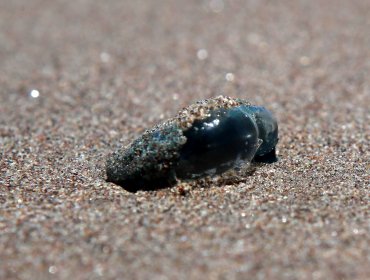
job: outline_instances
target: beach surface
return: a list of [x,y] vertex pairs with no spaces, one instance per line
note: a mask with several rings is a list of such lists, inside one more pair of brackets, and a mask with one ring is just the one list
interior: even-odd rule
[[[370,173],[370,0],[290,1],[193,0],[129,1],[75,1],[17,0],[0,2],[0,279],[368,279],[370,272]],[[279,123],[278,163],[258,165],[240,181],[215,180],[211,185],[200,181],[187,188],[176,186],[155,191],[126,192],[122,187],[106,182],[105,163],[108,154],[137,137],[146,129],[176,114],[178,110],[198,100],[221,95],[247,99],[253,104],[265,106],[275,114]]]

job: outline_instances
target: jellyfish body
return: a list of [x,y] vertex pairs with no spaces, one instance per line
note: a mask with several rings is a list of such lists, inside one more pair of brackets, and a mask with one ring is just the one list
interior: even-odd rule
[[116,183],[130,190],[149,189],[173,184],[178,180],[190,180],[220,174],[232,169],[240,170],[254,160],[259,161],[271,162],[275,158],[275,147],[278,141],[278,127],[277,122],[272,113],[263,107],[251,105],[243,100],[220,96],[215,98],[201,101],[183,110],[174,118],[147,131],[126,148],[119,150],[108,159],[107,166],[107,173],[108,181]]

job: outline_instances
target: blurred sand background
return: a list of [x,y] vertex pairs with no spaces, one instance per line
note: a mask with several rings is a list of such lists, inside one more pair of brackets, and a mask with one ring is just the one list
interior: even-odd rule
[[[321,1],[247,1],[238,0],[176,1],[110,1],[14,0],[0,3],[0,279],[190,279],[315,279],[368,279],[370,272],[369,170],[370,114],[370,1],[325,0]],[[216,184],[210,187],[198,186],[182,195],[176,187],[152,192],[128,193],[120,187],[105,182],[105,158],[113,150],[137,136],[146,128],[173,115],[181,108],[199,99],[222,94],[249,99],[254,104],[267,106],[279,119],[281,141],[278,146],[280,160],[276,164],[259,166],[246,180],[236,184]]]

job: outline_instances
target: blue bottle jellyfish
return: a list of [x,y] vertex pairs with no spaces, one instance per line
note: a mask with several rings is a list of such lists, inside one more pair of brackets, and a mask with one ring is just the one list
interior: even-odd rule
[[135,140],[127,147],[121,149],[108,158],[107,165],[107,175],[108,181],[121,185],[128,190],[135,191],[141,189],[153,189],[175,184],[179,180],[192,180],[224,173],[229,170],[240,170],[252,161],[263,162],[272,162],[276,160],[275,147],[278,141],[278,126],[275,118],[269,110],[259,106],[253,106],[244,100],[220,96],[215,98],[200,101],[180,111],[177,116],[144,132],[145,133]]

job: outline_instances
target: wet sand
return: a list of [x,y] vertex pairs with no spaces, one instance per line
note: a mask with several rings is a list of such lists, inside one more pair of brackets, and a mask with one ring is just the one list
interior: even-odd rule
[[[370,116],[370,2],[337,0],[317,1],[109,1],[23,1],[0,2],[0,279],[194,279],[366,279],[370,274],[369,200]],[[130,193],[120,187],[105,181],[105,159],[111,152],[139,135],[147,128],[176,114],[178,110],[200,99],[212,97],[220,94],[247,99],[253,104],[267,106],[279,119],[280,141],[278,145],[279,161],[273,164],[259,165],[245,179],[236,182],[218,181],[208,185],[199,180],[190,190],[176,187],[155,191]]]

